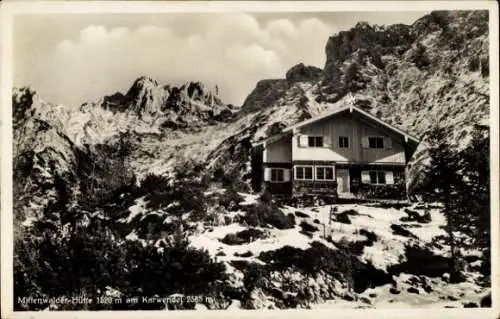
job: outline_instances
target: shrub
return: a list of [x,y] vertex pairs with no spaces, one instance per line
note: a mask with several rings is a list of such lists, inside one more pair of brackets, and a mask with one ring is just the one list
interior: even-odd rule
[[150,246],[143,247],[141,243],[137,242],[129,242],[123,247],[128,257],[126,261],[126,268],[131,270],[126,277],[129,283],[129,287],[133,287],[129,294],[138,295],[137,287],[141,289],[141,294],[149,296],[158,295],[162,296],[174,293],[189,294],[201,294],[210,292],[212,283],[217,280],[222,280],[226,279],[224,264],[213,262],[208,253],[202,250],[198,250],[188,246],[188,242],[183,240],[177,240],[174,246],[170,247],[164,246],[160,252],[156,247]]
[[143,192],[147,194],[147,193],[166,192],[170,189],[169,186],[169,180],[165,176],[153,174],[154,173],[150,173],[146,175],[146,176],[140,183],[141,188]]
[[366,86],[366,81],[360,71],[360,67],[354,62],[349,65],[345,71],[345,79],[344,77],[345,88],[347,91],[354,92],[364,89]]
[[413,52],[412,56],[411,57],[412,62],[420,69],[424,68],[430,64],[431,62],[426,51],[426,49],[422,44],[418,43],[417,42],[417,46]]
[[401,291],[394,287],[391,287],[389,291],[391,294],[400,294],[401,292]]
[[242,257],[245,258],[253,256],[253,253],[250,251],[248,251],[244,253],[239,254],[241,253],[236,252],[235,251],[234,256],[238,257]]
[[489,77],[489,60],[488,58],[484,58],[482,59],[481,60],[481,75],[484,77]]
[[304,218],[309,218],[310,216],[300,211],[296,211],[295,214],[297,217]]
[[256,263],[248,263],[244,269],[244,279],[243,281],[245,289],[249,294],[256,287],[262,286],[264,279],[267,275],[268,272],[266,271],[265,267],[260,265]]
[[373,244],[377,239],[377,235],[370,231],[364,229],[360,229],[359,234],[368,238],[365,240],[350,242],[344,237],[340,242],[336,243],[329,238],[328,241],[334,244],[341,249],[347,251],[351,254],[357,256],[362,255],[365,247],[373,246]]
[[416,211],[406,208],[405,207],[404,212],[409,216],[405,217],[400,217],[400,221],[406,222],[411,221],[415,221],[421,223],[428,223],[432,221],[431,215],[429,211],[426,211],[422,217],[417,211]]
[[224,225],[229,225],[235,222],[234,218],[230,216],[224,216]]
[[350,215],[351,216],[355,216],[360,215],[359,212],[353,209],[348,209],[350,210],[346,210],[341,213],[342,214]]
[[272,196],[271,192],[267,189],[265,189],[262,193],[260,197],[261,202],[270,203],[272,202]]
[[404,183],[398,183],[391,185],[386,185],[382,186],[378,185],[362,184],[359,189],[358,193],[362,198],[373,199],[393,199],[404,200],[406,197],[406,187]]
[[392,208],[398,210],[402,209],[402,208],[410,206],[410,204],[409,203],[401,202],[379,202],[371,204],[371,206],[376,207],[387,209],[388,208]]
[[369,263],[364,263],[351,253],[347,247],[341,247],[337,250],[331,249],[319,242],[315,241],[311,243],[311,247],[305,250],[289,246],[285,246],[277,250],[262,252],[258,258],[267,263],[267,269],[272,270],[281,271],[285,269],[294,268],[306,275],[310,275],[314,276],[320,272],[324,272],[340,280],[347,281],[351,287],[358,293],[375,286],[393,282],[391,275],[387,274],[383,271],[375,268]]
[[265,238],[266,237],[266,233],[265,232],[258,229],[252,228],[235,233],[236,234],[228,234],[223,238],[220,241],[228,245],[240,245],[254,241],[261,238]]
[[491,307],[492,302],[491,301],[491,293],[489,293],[489,294],[483,297],[480,302],[480,306],[483,307]]
[[249,191],[249,187],[246,182],[242,180],[242,172],[238,168],[234,167],[228,169],[227,167],[219,167],[214,170],[212,175],[213,177],[213,181],[221,183],[224,188],[245,192]]
[[235,210],[239,209],[239,205],[243,200],[243,196],[239,195],[237,191],[232,188],[228,188],[224,193],[220,195],[218,199],[219,205],[220,205],[229,210]]
[[259,255],[259,259],[271,264],[275,270],[282,270],[294,266],[296,267],[305,274],[313,275],[318,273],[320,271],[324,271],[330,274],[337,276],[345,270],[342,266],[342,256],[336,251],[331,249],[316,241],[311,244],[311,247],[305,250],[289,246],[285,246],[277,250],[264,252]]
[[266,251],[261,253],[258,258],[267,263],[273,265],[274,270],[283,270],[293,266],[297,266],[301,265],[301,261],[303,253],[303,250],[298,248],[286,245],[281,248],[276,250]]
[[474,56],[470,58],[468,64],[468,69],[472,72],[478,71],[480,67],[480,59],[478,56]]
[[[214,262],[206,251],[190,248],[185,240],[177,239],[172,247],[163,245],[160,250],[152,245],[145,246],[139,241],[120,241],[113,237],[112,230],[100,220],[93,218],[86,228],[76,227],[65,233],[54,231],[45,231],[40,237],[27,234],[23,238],[16,241],[14,260],[14,290],[15,309],[34,310],[49,306],[32,304],[26,305],[17,303],[17,297],[30,296],[48,296],[52,297],[80,295],[84,293],[94,299],[104,292],[107,286],[117,289],[125,296],[165,296],[173,293],[194,294],[210,293],[213,282],[226,279],[224,264]],[[116,306],[95,304],[85,305],[69,304],[61,310],[89,309],[87,310],[112,309]],[[143,308],[148,306],[139,304],[132,307]]]
[[164,223],[164,217],[157,214],[149,214],[144,216],[135,223],[135,227],[137,231],[137,235],[141,238],[148,239],[159,239],[162,235],[162,231],[167,231],[172,234],[173,232],[180,227],[180,222],[176,221],[175,223]]
[[371,246],[372,243],[376,241],[378,237],[377,236],[374,232],[366,230],[367,229],[361,229],[359,232],[359,234],[367,237],[367,241],[371,244],[367,244],[367,246]]
[[400,264],[391,266],[388,269],[388,273],[391,274],[398,275],[403,272],[409,274],[419,275],[431,277],[440,277],[445,273],[451,273],[452,269],[451,258],[435,255],[433,252],[419,246],[407,245],[405,248],[405,256],[406,261]]
[[406,290],[410,293],[412,293],[419,294],[419,290],[418,289],[413,287],[410,287]]
[[305,230],[301,230],[298,232],[310,238],[313,238],[314,237],[312,233],[308,232],[303,231]]
[[392,230],[394,235],[397,235],[405,237],[413,238],[417,238],[414,234],[404,228],[400,225],[395,224],[391,224],[391,230]]
[[206,199],[204,193],[206,189],[206,185],[203,185],[200,181],[195,178],[177,175],[177,176],[172,182],[172,186],[167,188],[165,191],[154,191],[147,195],[146,199],[149,200],[147,207],[151,209],[165,209],[170,205],[168,204],[176,203],[175,207],[174,207],[168,211],[176,216],[181,216],[184,214],[189,213],[192,220],[197,221],[203,220],[207,215],[207,210]]
[[123,144],[110,142],[106,144],[97,144],[82,150],[78,149],[75,150],[76,162],[76,171],[80,178],[79,184],[80,192],[78,200],[79,204],[84,208],[91,211],[111,200],[115,191],[124,186],[132,185],[135,181],[135,176],[128,164],[124,156],[124,148]]
[[253,210],[250,210],[241,220],[243,223],[253,227],[257,227],[260,226],[261,222],[259,218],[259,217],[258,213],[253,212]]
[[336,215],[336,221],[341,223],[350,224],[351,224],[351,221],[349,217],[349,214],[345,212],[343,212]]
[[356,242],[351,242],[346,245],[346,247],[353,255],[360,256],[363,254],[364,249],[366,245],[366,241],[354,241]]
[[303,220],[300,224],[300,226],[304,232],[315,232],[319,230],[316,226],[310,224],[304,221]]
[[261,201],[254,205],[245,206],[244,208],[246,211],[246,215],[244,219],[248,225],[255,226],[264,226],[268,224],[279,229],[286,229],[294,227],[295,221],[290,218],[283,213],[276,204],[272,203],[266,203]]

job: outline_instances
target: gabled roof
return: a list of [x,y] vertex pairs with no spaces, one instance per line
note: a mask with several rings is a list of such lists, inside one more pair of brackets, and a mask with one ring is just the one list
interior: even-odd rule
[[271,136],[255,145],[259,145],[264,143],[273,141],[290,134],[293,134],[294,130],[298,129],[302,127],[316,122],[324,119],[338,115],[344,112],[349,111],[350,113],[355,112],[369,120],[373,121],[398,134],[402,136],[406,141],[411,142],[418,144],[420,141],[419,139],[389,124],[383,121],[371,114],[357,107],[353,106],[346,106],[320,115],[298,123],[283,129],[281,133]]

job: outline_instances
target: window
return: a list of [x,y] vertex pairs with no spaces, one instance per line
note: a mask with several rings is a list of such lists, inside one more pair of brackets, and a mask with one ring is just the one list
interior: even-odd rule
[[334,180],[333,167],[325,166],[317,166],[316,169],[316,180]]
[[349,142],[348,137],[342,136],[340,136],[339,139],[339,147],[342,148],[348,148],[349,146]]
[[370,179],[370,183],[373,184],[386,184],[386,176],[384,171],[370,171],[369,173]]
[[312,166],[296,166],[295,169],[295,179],[298,180],[313,180],[313,170]]
[[323,147],[323,136],[309,136],[308,139],[308,146],[311,147]]
[[384,139],[381,137],[369,137],[369,148],[384,148]]
[[284,170],[279,168],[275,168],[271,169],[271,181],[274,182],[283,182],[284,180]]

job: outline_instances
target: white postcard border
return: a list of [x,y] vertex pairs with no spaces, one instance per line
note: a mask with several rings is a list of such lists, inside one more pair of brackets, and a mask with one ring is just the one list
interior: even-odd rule
[[[498,194],[500,194],[499,181],[499,84],[498,75],[499,63],[498,7],[495,1],[324,1],[299,2],[277,1],[244,1],[240,2],[226,1],[171,1],[167,2],[131,1],[69,1],[65,2],[51,1],[2,2],[0,27],[1,35],[0,129],[1,207],[1,318],[111,318],[120,317],[124,319],[138,316],[146,318],[157,318],[167,316],[171,318],[273,318],[280,317],[292,319],[307,316],[330,318],[333,316],[385,318],[389,317],[402,318],[496,318],[500,317],[500,272],[500,252],[498,245],[500,241],[499,229],[500,223]],[[278,12],[361,11],[385,11],[389,12],[406,11],[457,10],[467,10],[487,9],[490,13],[489,25],[490,41],[490,68],[491,174],[492,276],[492,308],[444,309],[372,309],[304,310],[275,310],[199,311],[113,311],[95,311],[13,312],[13,291],[12,194],[12,121],[12,62],[13,17],[17,15],[57,13],[64,14],[154,13],[217,12]]]

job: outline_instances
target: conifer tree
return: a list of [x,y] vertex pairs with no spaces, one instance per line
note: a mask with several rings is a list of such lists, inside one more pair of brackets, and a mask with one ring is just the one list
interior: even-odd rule
[[435,127],[430,132],[427,139],[429,146],[429,152],[430,162],[427,169],[427,182],[424,189],[428,199],[432,199],[443,203],[443,212],[446,218],[446,231],[448,238],[448,244],[450,248],[451,261],[450,270],[450,279],[453,281],[460,281],[459,258],[459,239],[456,235],[460,216],[458,215],[455,199],[459,192],[461,180],[457,158],[450,148],[446,141],[446,130],[441,127]]
[[490,246],[491,242],[490,225],[491,208],[490,203],[490,169],[489,156],[490,152],[489,141],[489,130],[487,126],[476,125],[472,133],[472,140],[468,147],[460,154],[462,171],[463,171],[464,181],[462,185],[461,194],[456,198],[457,207],[459,214],[463,219],[459,225],[460,231],[468,236],[470,240],[463,245],[467,248],[478,249],[483,252],[482,265],[482,270],[486,284],[490,279]]
[[451,256],[451,279],[457,281],[462,279],[460,273],[463,261],[460,255],[460,249],[480,249],[483,254],[482,263],[485,282],[489,282],[490,272],[490,202],[489,139],[487,127],[476,125],[472,133],[472,141],[466,149],[460,152],[453,151],[446,141],[447,132],[444,128],[437,127],[431,130],[428,136],[430,162],[426,171],[426,181],[423,189],[428,200],[434,200],[443,203],[443,212],[446,218],[446,229]]

